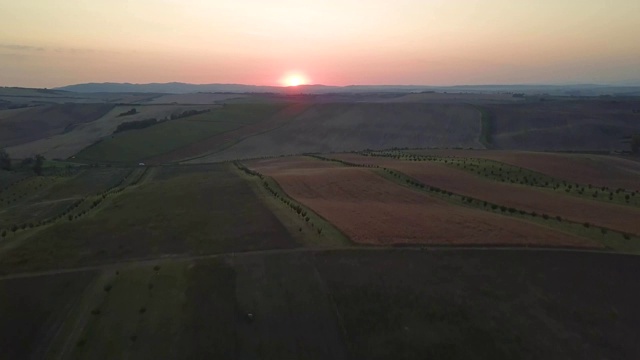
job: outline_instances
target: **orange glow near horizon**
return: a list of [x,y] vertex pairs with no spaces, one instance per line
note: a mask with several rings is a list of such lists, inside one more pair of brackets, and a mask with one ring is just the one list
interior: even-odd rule
[[343,0],[131,0],[124,6],[113,6],[113,0],[30,0],[6,1],[0,7],[0,86],[51,87],[88,82],[125,82],[136,83],[181,82],[201,84],[218,83],[295,86],[307,84],[342,85],[431,85],[613,83],[640,83],[640,42],[635,39],[640,31],[640,1],[616,0],[605,2],[594,0],[541,1],[537,0],[398,0],[392,2],[381,0]]
[[292,73],[285,75],[280,81],[283,86],[292,87],[296,87],[296,86],[309,84],[309,80],[308,79],[305,75],[298,73]]

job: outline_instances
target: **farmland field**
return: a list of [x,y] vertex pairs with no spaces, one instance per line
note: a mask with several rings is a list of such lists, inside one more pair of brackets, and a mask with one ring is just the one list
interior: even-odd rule
[[[391,358],[422,359],[425,355],[437,358],[464,359],[475,356],[495,359],[526,358],[636,358],[640,350],[633,337],[640,322],[640,313],[635,301],[639,296],[634,276],[640,269],[634,257],[624,255],[534,250],[372,249],[368,250],[318,251],[284,250],[280,252],[225,255],[205,259],[163,260],[113,265],[67,273],[0,279],[1,344],[10,358],[61,358],[65,359],[191,357],[226,358],[387,359]],[[557,346],[558,339],[563,339],[563,346]]]
[[506,244],[560,246],[579,246],[592,247],[597,245],[573,236],[517,220],[467,208],[453,206],[442,200],[409,190],[386,180],[368,169],[342,167],[311,159],[287,158],[272,160],[260,160],[248,163],[250,168],[274,178],[287,193],[333,223],[357,243],[371,244]]
[[[316,86],[287,88],[281,93],[82,93],[42,89],[0,88],[0,148],[6,149],[10,162],[3,156],[0,185],[0,359],[266,359],[640,359],[640,344],[635,339],[640,331],[640,290],[636,280],[640,267],[640,162],[628,151],[639,126],[640,102],[630,97],[574,98],[493,91],[470,93],[466,87],[455,87],[456,94],[430,91],[304,94]],[[33,158],[37,153],[45,155],[42,174]],[[542,153],[529,150],[585,151],[594,153]]]
[[463,157],[489,159],[532,170],[564,180],[585,184],[592,184],[597,187],[603,186],[633,190],[640,190],[640,162],[609,156],[586,154],[571,154],[512,151],[504,151],[500,150],[494,151],[452,150],[419,150],[409,152],[422,155]]
[[393,160],[381,158],[347,154],[331,156],[336,158],[356,163],[365,163],[383,166],[402,172],[428,185],[438,187],[456,193],[476,198],[485,201],[540,214],[547,214],[553,217],[558,216],[580,223],[588,223],[640,235],[640,224],[637,220],[640,216],[640,209],[632,207],[614,204],[607,204],[585,199],[580,199],[546,190],[518,184],[510,184],[488,180],[471,173],[438,163],[430,162],[417,162]]
[[[78,266],[130,259],[172,255],[220,253],[224,252],[293,247],[299,246],[275,215],[262,203],[248,183],[231,170],[230,165],[207,165],[193,168],[191,172],[182,173],[182,168],[164,167],[160,169],[149,169],[139,183],[103,198],[98,206],[70,220],[65,217],[52,225],[15,234],[20,246],[13,246],[0,255],[0,272],[4,273],[25,270],[37,270]],[[200,215],[193,217],[194,211]]]
[[492,135],[492,146],[498,149],[546,151],[587,151],[600,150],[609,151],[625,149],[626,145],[620,140],[640,130],[637,114],[631,111],[639,105],[638,99],[626,99],[622,101],[608,100],[560,100],[545,102],[530,102],[506,104],[492,104],[483,106],[491,119]]
[[18,145],[55,135],[68,131],[74,126],[79,124],[93,121],[101,117],[110,111],[115,106],[106,104],[64,104],[62,105],[48,105],[32,107],[27,111],[22,111],[16,112],[13,116],[9,116],[0,118],[0,143],[3,147]]
[[281,155],[299,154],[309,152],[324,152],[390,148],[396,146],[456,146],[482,148],[478,140],[480,129],[480,113],[472,106],[460,104],[380,103],[328,103],[326,104],[314,104],[283,126],[268,132],[250,137],[218,153],[194,160],[194,162],[207,162]]
[[[111,136],[119,125],[124,122],[137,121],[154,118],[160,120],[167,118],[175,114],[180,114],[186,111],[193,110],[199,111],[215,108],[212,104],[208,106],[170,105],[158,105],[132,106],[124,105],[115,107],[105,115],[93,121],[76,125],[71,129],[62,133],[8,148],[8,152],[13,156],[19,158],[41,154],[49,158],[55,158],[66,159],[103,138]],[[128,116],[119,116],[135,108],[136,113]]]
[[223,108],[219,108],[207,113],[164,122],[143,129],[127,131],[115,134],[83,150],[76,155],[76,159],[97,162],[137,162],[165,154],[226,132],[234,130],[263,119],[260,114],[264,112],[268,113],[277,111],[280,107],[276,105],[252,106],[245,106],[229,105]]

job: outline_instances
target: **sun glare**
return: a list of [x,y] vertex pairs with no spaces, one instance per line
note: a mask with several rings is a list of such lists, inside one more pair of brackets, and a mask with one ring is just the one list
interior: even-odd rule
[[299,74],[288,74],[281,81],[284,86],[293,87],[306,84],[308,83],[308,79],[303,75]]

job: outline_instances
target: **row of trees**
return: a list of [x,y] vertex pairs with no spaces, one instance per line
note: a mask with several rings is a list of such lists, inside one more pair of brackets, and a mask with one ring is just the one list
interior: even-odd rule
[[114,130],[114,134],[117,133],[130,130],[146,128],[157,124],[158,120],[154,118],[153,118],[142,120],[136,121],[124,122],[118,125],[115,131]]
[[[21,162],[21,167],[26,167],[31,166],[33,171],[37,175],[41,175],[43,170],[44,160],[45,160],[44,156],[38,154],[34,157],[25,158]],[[8,171],[12,170],[12,161],[8,153],[4,149],[0,149],[0,169]]]

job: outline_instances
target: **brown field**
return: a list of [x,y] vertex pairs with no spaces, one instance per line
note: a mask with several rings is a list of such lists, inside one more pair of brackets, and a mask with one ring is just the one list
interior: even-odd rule
[[493,244],[563,246],[579,246],[592,247],[597,246],[588,241],[522,221],[486,212],[456,206],[436,198],[397,185],[377,175],[368,169],[331,166],[326,162],[296,158],[281,158],[283,159],[252,161],[248,165],[252,168],[274,178],[288,194],[330,221],[357,243],[373,244]]
[[18,111],[12,116],[0,119],[0,142],[3,146],[13,146],[22,144],[69,131],[75,126],[95,120],[103,116],[113,109],[114,105],[102,104],[64,104],[60,105],[48,105],[29,108],[29,111]]
[[339,154],[331,157],[355,163],[368,164],[374,164],[394,169],[414,178],[428,185],[438,187],[452,192],[509,207],[556,216],[582,223],[585,222],[636,234],[640,234],[640,209],[567,196],[543,189],[529,187],[524,185],[510,184],[489,180],[464,171],[443,164],[431,162],[412,162],[350,154]]
[[512,151],[442,150],[421,150],[411,152],[416,154],[442,156],[450,156],[480,158],[498,161],[532,170],[565,180],[583,184],[592,184],[596,186],[606,186],[614,189],[619,188],[631,190],[640,190],[640,162],[624,159],[618,157],[601,155],[583,154],[544,153],[536,152]]
[[619,150],[623,149],[628,150],[629,146],[620,140],[640,130],[639,114],[631,112],[640,105],[637,100],[555,100],[553,101],[532,101],[520,103],[488,105],[484,107],[491,119],[493,146],[500,149],[551,151],[557,150],[568,151]]
[[297,154],[315,152],[321,153],[370,149],[385,149],[395,147],[457,146],[479,148],[483,147],[478,140],[481,129],[481,114],[475,107],[465,104],[388,103],[311,103],[308,109],[291,120],[282,127],[247,138],[232,146],[210,156],[195,160],[197,162],[210,162],[270,156]]
[[215,104],[230,99],[243,98],[247,95],[239,94],[227,94],[205,93],[193,93],[191,94],[172,94],[159,96],[149,101],[148,104],[170,104],[174,103],[183,104]]

